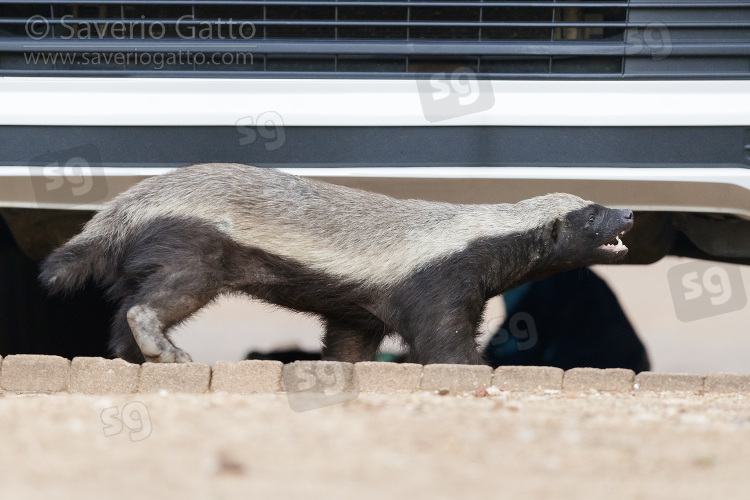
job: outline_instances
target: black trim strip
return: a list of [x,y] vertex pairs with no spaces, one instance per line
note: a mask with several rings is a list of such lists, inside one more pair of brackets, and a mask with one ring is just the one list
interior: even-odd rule
[[272,127],[268,128],[195,126],[191,127],[59,126],[0,126],[0,165],[64,165],[78,156],[93,166],[128,167],[173,167],[205,162],[235,162],[272,167],[337,167],[494,166],[613,167],[750,167],[750,158],[745,149],[750,132],[750,125],[743,127],[501,127],[476,126],[456,127]]

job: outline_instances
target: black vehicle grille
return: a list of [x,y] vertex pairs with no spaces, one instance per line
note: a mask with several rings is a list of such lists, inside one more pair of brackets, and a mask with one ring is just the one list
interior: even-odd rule
[[632,78],[748,78],[750,74],[750,0],[691,1],[687,0],[544,0],[413,0],[376,1],[372,0],[228,0],[152,2],[140,0],[85,3],[65,1],[16,3],[0,0],[0,75],[278,77],[412,78],[459,70],[490,78],[613,79]]

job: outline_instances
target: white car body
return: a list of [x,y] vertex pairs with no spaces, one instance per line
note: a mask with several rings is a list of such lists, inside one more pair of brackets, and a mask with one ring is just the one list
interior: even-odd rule
[[[439,121],[430,121],[425,113],[415,80],[316,79],[77,78],[61,77],[4,77],[0,79],[0,125],[20,126],[129,127],[236,127],[244,118],[274,112],[283,120],[283,127],[442,127],[446,126],[599,127],[670,127],[715,126],[750,127],[750,80],[699,81],[681,80],[628,81],[551,81],[489,80],[495,104],[489,109]],[[658,166],[630,168],[617,167],[457,166],[405,167],[382,166],[317,168],[283,168],[290,172],[403,197],[418,197],[456,202],[485,203],[516,201],[521,197],[562,190],[609,205],[644,211],[669,211],[728,214],[750,219],[750,169],[743,166],[664,168]],[[105,179],[109,188],[105,199],[82,203],[65,190],[51,190],[41,196],[28,180],[35,177],[54,184],[54,176],[66,176],[66,170],[18,164],[0,167],[0,207],[96,210],[107,200],[144,178],[170,169],[132,165],[93,168],[86,174]],[[689,188],[674,190],[675,182]],[[451,85],[446,79],[436,85]]]

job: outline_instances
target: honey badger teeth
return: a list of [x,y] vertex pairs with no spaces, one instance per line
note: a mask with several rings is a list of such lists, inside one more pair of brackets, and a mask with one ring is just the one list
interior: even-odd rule
[[605,247],[616,249],[620,249],[625,248],[625,246],[620,238],[625,236],[626,231],[623,231],[614,237],[614,239],[608,242],[603,245]]

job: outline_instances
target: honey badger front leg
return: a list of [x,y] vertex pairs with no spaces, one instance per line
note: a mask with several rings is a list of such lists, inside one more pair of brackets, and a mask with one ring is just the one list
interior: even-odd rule
[[447,364],[486,364],[478,350],[476,339],[477,327],[475,323],[463,317],[450,315],[440,315],[428,321],[402,328],[401,335],[409,346],[410,352],[407,361],[422,364],[442,363]]
[[404,303],[399,314],[397,330],[411,350],[407,361],[422,364],[440,363],[455,364],[485,364],[476,343],[477,330],[485,306],[486,300],[477,288],[458,293],[449,286],[434,293],[427,292]]
[[323,359],[330,360],[351,362],[370,361],[374,360],[382,340],[389,331],[385,324],[376,317],[363,310],[362,314],[326,317],[326,330],[323,342]]

